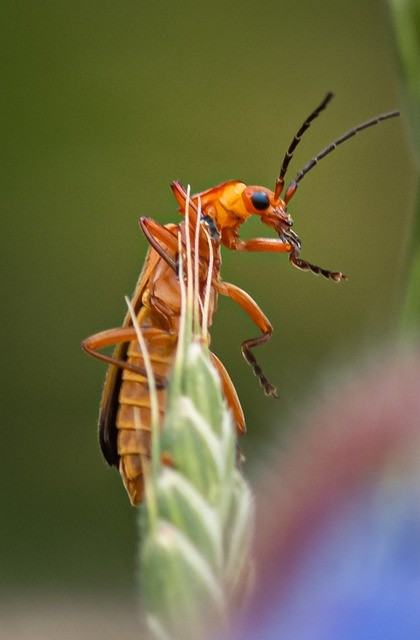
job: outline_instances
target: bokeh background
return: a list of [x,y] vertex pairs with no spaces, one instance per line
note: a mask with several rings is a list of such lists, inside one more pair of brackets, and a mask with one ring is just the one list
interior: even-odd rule
[[[0,8],[2,31],[2,248],[2,422],[0,586],[9,636],[33,637],[44,610],[36,603],[54,602],[52,608],[80,621],[81,601],[88,620],[76,637],[112,636],[116,624],[120,638],[130,637],[136,621],[136,521],[117,473],[107,468],[98,449],[96,430],[97,412],[106,366],[82,354],[80,341],[92,333],[119,325],[125,313],[124,295],[132,293],[147,249],[136,220],[146,214],[164,223],[179,221],[169,184],[176,178],[200,191],[232,177],[273,188],[284,152],[301,123],[330,89],[337,97],[306,135],[290,169],[290,180],[311,157],[348,128],[376,114],[401,106],[389,17],[382,0],[322,1],[171,2],[50,0],[40,3],[3,1]],[[337,285],[291,268],[285,256],[223,253],[222,277],[244,288],[257,300],[274,325],[273,339],[257,354],[270,380],[279,387],[280,401],[266,400],[240,354],[240,342],[257,334],[249,319],[233,302],[221,298],[213,329],[213,347],[231,374],[243,404],[249,432],[243,442],[249,476],[256,480],[270,457],[274,442],[281,443],[291,415],[300,410],[306,397],[333,378],[335,369],[378,345],[392,329],[400,293],[414,178],[402,119],[387,122],[349,141],[306,177],[290,207],[308,261],[351,274],[350,282]],[[244,237],[262,233],[259,225],[250,223]]]

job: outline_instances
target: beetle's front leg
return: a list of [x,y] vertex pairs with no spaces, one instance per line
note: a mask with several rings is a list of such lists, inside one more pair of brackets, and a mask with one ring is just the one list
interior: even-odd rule
[[336,272],[324,269],[316,265],[311,264],[307,261],[300,258],[300,252],[298,248],[293,246],[289,254],[289,261],[297,268],[303,271],[310,271],[316,275],[320,275],[335,282],[340,282],[341,280],[348,281],[349,277],[341,272]]
[[243,252],[285,253],[287,253],[291,251],[293,247],[290,243],[285,241],[281,238],[254,238],[247,240],[241,240],[235,230],[231,228],[223,228],[221,235],[221,241],[223,245],[232,250]]

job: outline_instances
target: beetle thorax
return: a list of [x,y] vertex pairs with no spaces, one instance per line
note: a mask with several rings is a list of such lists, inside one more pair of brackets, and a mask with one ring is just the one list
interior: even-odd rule
[[243,182],[237,181],[226,183],[220,191],[218,198],[214,198],[209,202],[205,204],[205,213],[213,219],[220,230],[229,227],[236,228],[245,222],[251,214],[245,207],[242,198],[242,194],[246,186]]

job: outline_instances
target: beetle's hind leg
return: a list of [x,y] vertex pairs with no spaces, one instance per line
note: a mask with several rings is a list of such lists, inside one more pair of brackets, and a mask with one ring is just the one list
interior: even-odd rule
[[[97,350],[108,347],[112,345],[120,345],[137,339],[137,333],[134,327],[119,327],[121,328],[110,329],[93,335],[86,339],[82,343],[82,348],[87,354],[107,363],[130,372],[136,375],[140,375],[147,378],[147,373],[145,369],[129,362],[125,359],[113,356],[109,356]],[[158,389],[164,389],[167,385],[167,377],[155,374],[155,382]],[[146,338],[156,334],[155,328],[145,328],[143,334]]]

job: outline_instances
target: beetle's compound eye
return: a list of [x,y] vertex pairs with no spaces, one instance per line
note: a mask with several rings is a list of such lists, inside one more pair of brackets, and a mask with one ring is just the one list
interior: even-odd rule
[[256,210],[261,211],[267,209],[270,203],[269,204],[269,199],[266,193],[262,191],[257,191],[251,196],[251,200],[253,205]]

